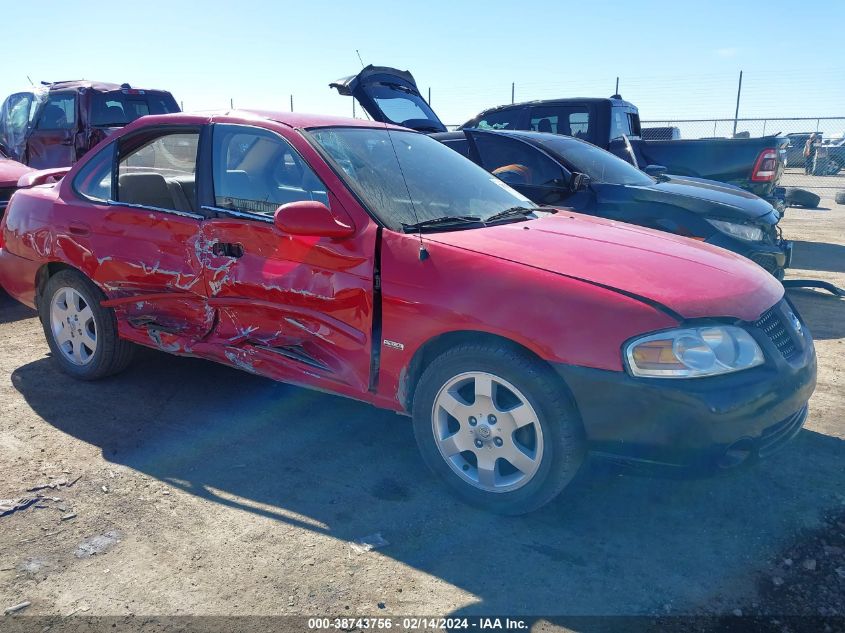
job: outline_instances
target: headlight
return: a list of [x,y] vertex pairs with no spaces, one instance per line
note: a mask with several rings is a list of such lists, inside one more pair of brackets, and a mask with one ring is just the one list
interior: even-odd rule
[[764,236],[764,230],[758,226],[741,224],[726,221],[707,219],[708,222],[721,232],[747,241],[761,241]]
[[632,375],[640,377],[683,378],[710,376],[734,372],[760,365],[764,362],[762,350],[748,332],[736,326],[708,326],[670,330],[635,339],[626,346],[624,351],[629,371]]

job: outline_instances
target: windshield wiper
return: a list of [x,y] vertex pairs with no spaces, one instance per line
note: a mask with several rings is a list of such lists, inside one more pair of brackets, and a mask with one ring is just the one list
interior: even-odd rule
[[412,224],[402,223],[403,230],[407,233],[416,231],[421,229],[434,227],[481,223],[481,218],[477,216],[472,216],[466,215],[464,216],[446,216],[430,219],[423,220]]
[[523,217],[536,212],[537,208],[531,208],[518,206],[514,206],[492,215],[484,220],[485,223],[515,217]]

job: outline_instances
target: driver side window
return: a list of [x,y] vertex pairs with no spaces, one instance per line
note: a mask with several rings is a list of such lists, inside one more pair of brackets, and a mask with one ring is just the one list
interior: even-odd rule
[[280,205],[297,201],[318,201],[328,205],[326,187],[310,167],[287,141],[270,131],[234,125],[215,125],[213,135],[213,165],[215,206],[222,208],[272,217]]
[[510,185],[554,186],[559,184],[564,175],[561,166],[538,149],[520,140],[508,137],[503,134],[489,133],[478,133],[473,135],[480,158],[482,167]]

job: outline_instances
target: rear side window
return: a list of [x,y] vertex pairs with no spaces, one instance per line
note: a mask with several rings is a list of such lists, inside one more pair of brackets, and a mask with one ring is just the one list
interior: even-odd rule
[[[118,183],[117,200],[160,209],[195,212],[197,207],[195,178],[199,132],[164,133],[137,146],[131,145],[127,152],[122,147],[118,168]],[[133,145],[136,139],[130,137],[129,143]]]
[[326,187],[310,167],[286,140],[269,131],[234,125],[216,125],[213,134],[213,164],[215,207],[263,215],[272,217],[280,205],[297,201],[318,201],[328,205]]
[[582,106],[544,106],[531,109],[530,129],[534,131],[555,133],[582,138],[587,138],[590,132],[591,118],[589,108]]
[[520,109],[512,109],[510,110],[501,110],[492,112],[482,115],[475,127],[479,129],[491,129],[495,130],[504,129],[517,129]]
[[40,112],[37,128],[41,130],[69,130],[75,128],[76,116],[76,99],[73,93],[55,94],[49,96]]
[[74,190],[82,196],[94,201],[104,202],[112,199],[112,180],[115,144],[111,143],[88,161],[80,170],[75,177],[73,183]]
[[629,137],[640,137],[641,133],[639,118],[637,114],[618,108],[612,108],[610,132],[610,140],[620,139],[623,135]]
[[121,92],[111,92],[109,93],[98,93],[93,96],[91,110],[91,122],[93,126],[108,127],[119,127],[127,124],[142,116],[168,113],[180,110],[171,96],[156,93],[134,94],[125,94]]

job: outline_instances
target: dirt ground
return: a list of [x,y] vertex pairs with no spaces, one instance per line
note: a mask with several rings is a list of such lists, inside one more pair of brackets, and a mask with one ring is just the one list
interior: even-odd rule
[[[575,616],[599,614],[732,614],[736,609],[779,615],[820,614],[814,601],[765,601],[769,583],[792,582],[783,559],[845,506],[845,301],[811,291],[792,291],[791,295],[816,338],[820,375],[805,430],[785,451],[751,469],[712,479],[654,479],[593,466],[557,500],[534,515],[507,519],[471,509],[454,500],[430,477],[417,453],[408,419],[366,405],[281,384],[201,360],[181,359],[145,349],[125,374],[94,384],[76,382],[54,369],[35,314],[0,295],[0,499],[28,497],[36,503],[0,519],[0,608],[30,602],[20,615],[381,615],[511,614],[561,616],[560,623],[583,631]],[[787,237],[796,241],[795,266],[788,277],[825,279],[845,287],[845,208],[827,198],[818,210],[789,209],[782,224]],[[819,548],[818,575],[806,568],[800,576],[809,586],[838,581]],[[377,534],[388,543],[368,552],[354,543]]]

